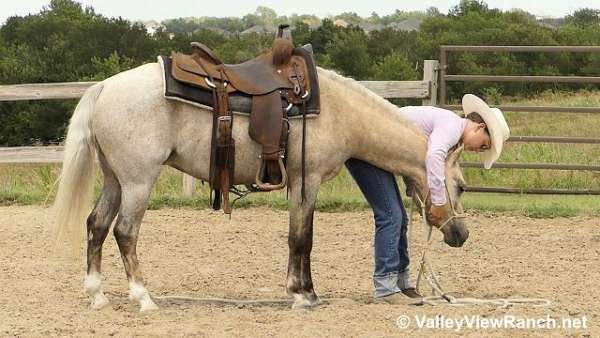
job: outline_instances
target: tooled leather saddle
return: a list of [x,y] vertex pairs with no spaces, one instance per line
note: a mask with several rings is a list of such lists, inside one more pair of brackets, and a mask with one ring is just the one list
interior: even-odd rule
[[235,141],[232,137],[233,111],[250,114],[249,137],[263,147],[259,157],[260,165],[251,188],[257,191],[268,191],[281,189],[287,185],[286,154],[289,129],[289,118],[293,116],[302,116],[302,196],[304,196],[305,152],[306,114],[319,114],[320,108],[319,88],[316,68],[310,45],[299,48],[294,47],[288,25],[281,25],[271,50],[243,63],[231,65],[223,63],[210,48],[198,42],[192,42],[192,54],[185,54],[173,52],[170,57],[162,57],[165,75],[165,97],[193,102],[213,108],[210,173],[209,184],[215,195],[212,202],[213,209],[220,210],[222,199],[224,213],[232,213],[228,195],[233,183],[235,148]]

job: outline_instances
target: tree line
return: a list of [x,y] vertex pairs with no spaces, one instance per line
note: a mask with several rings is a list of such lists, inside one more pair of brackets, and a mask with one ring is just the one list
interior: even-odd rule
[[[51,0],[48,6],[36,14],[10,17],[0,28],[0,84],[88,81],[98,81],[125,70],[156,60],[156,56],[174,51],[189,51],[190,41],[200,41],[214,49],[228,63],[242,62],[270,48],[274,34],[224,34],[209,27],[235,27],[239,29],[251,24],[269,22],[278,23],[286,19],[292,24],[295,44],[311,43],[319,66],[334,69],[345,75],[361,80],[414,80],[422,78],[422,67],[424,59],[439,59],[439,46],[449,44],[484,45],[600,45],[600,10],[586,8],[578,10],[566,17],[564,26],[553,28],[541,26],[532,14],[519,10],[503,11],[489,7],[484,1],[462,0],[445,15],[432,8],[420,14],[396,11],[395,16],[379,17],[375,14],[363,21],[382,22],[418,16],[423,20],[418,31],[399,31],[389,28],[366,32],[356,25],[358,15],[347,12],[342,16],[351,24],[346,27],[335,25],[332,19],[321,19],[318,28],[311,24],[316,18],[307,14],[281,18],[267,8],[259,8],[255,14],[241,18],[206,19],[192,29],[182,29],[171,20],[165,22],[165,27],[150,35],[143,25],[120,18],[109,18],[72,0]],[[600,55],[567,53],[451,53],[449,74],[548,75],[600,76]],[[58,142],[63,136],[76,100],[0,102],[0,146],[11,146]],[[570,90],[594,85],[483,83],[451,83],[447,97],[456,101],[465,92],[472,92],[495,100],[504,95],[530,96],[545,90]]]

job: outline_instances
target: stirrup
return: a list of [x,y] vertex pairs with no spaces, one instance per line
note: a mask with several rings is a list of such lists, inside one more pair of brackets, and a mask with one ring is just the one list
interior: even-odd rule
[[261,164],[256,174],[255,181],[258,188],[262,191],[269,191],[281,189],[287,184],[287,173],[283,161],[281,157],[279,157],[278,160],[280,171],[282,175],[281,182],[275,185],[274,184],[262,182],[261,178],[262,178],[266,169],[266,161],[264,160],[261,161]]

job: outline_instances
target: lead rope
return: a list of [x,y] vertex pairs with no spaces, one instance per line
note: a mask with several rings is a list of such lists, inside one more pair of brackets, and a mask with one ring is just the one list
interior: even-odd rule
[[[194,302],[206,304],[218,304],[222,305],[227,304],[240,306],[247,305],[267,305],[290,304],[294,304],[294,298],[280,299],[275,298],[271,299],[268,298],[264,299],[240,299],[220,298],[206,297],[208,298],[180,296],[152,296],[152,299],[163,300]],[[352,301],[352,299],[337,297],[333,297],[331,298],[319,298],[321,302],[330,303],[328,302],[347,301]]]
[[[420,198],[418,194],[414,193],[415,198],[418,200],[421,208],[421,214],[425,223],[429,226],[427,230],[427,241],[421,256],[416,284],[416,290],[418,291],[420,286],[421,280],[424,276],[429,283],[432,289],[432,293],[439,295],[435,297],[440,297],[447,302],[452,303],[452,296],[446,294],[443,290],[427,258],[427,253],[432,241],[433,226],[427,222],[426,213],[426,205]],[[439,228],[440,230],[455,218],[464,217],[464,215],[458,215],[453,211],[453,215],[446,220]],[[412,225],[412,205],[411,203],[410,212],[409,224]],[[427,195],[424,199],[427,200]]]
[[[427,227],[427,240],[421,256],[416,284],[416,290],[419,291],[421,279],[424,277],[431,287],[433,295],[424,297],[418,302],[411,305],[422,305],[426,304],[433,305],[447,305],[462,306],[470,304],[485,304],[496,305],[502,308],[506,308],[511,305],[530,305],[534,307],[544,307],[552,304],[549,300],[541,298],[513,298],[509,299],[501,298],[485,298],[455,297],[444,292],[435,273],[435,272],[427,258],[427,253],[432,241],[432,234],[434,226],[427,221],[426,212],[426,205],[420,198],[418,194],[414,191],[413,196],[420,204],[422,218],[424,223]],[[446,190],[452,210],[452,214],[443,224],[438,227],[440,230],[454,219],[467,217],[465,214],[457,214],[452,203],[451,198],[446,184]],[[410,204],[408,224],[409,228],[407,232],[410,234],[412,230],[413,202]],[[425,198],[427,201],[428,193]]]

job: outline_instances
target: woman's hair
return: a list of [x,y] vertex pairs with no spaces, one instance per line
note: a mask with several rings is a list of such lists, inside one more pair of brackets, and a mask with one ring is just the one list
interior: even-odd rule
[[[485,122],[481,116],[481,115],[475,112],[471,112],[466,116],[466,120],[467,119],[479,124],[480,123],[485,123]],[[486,124],[485,132],[489,135],[489,131]]]
[[465,117],[468,119],[476,123],[485,123],[483,119],[480,114],[479,114],[475,112],[471,112]]

